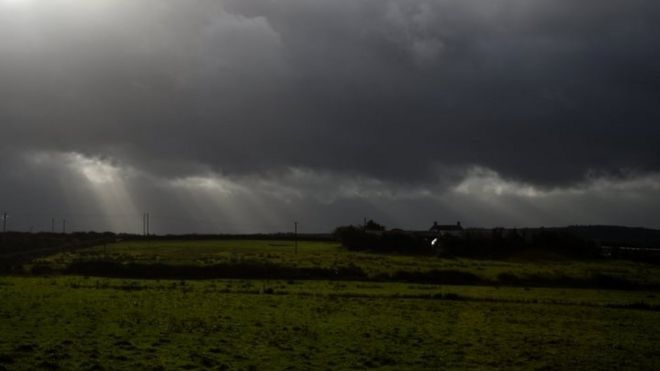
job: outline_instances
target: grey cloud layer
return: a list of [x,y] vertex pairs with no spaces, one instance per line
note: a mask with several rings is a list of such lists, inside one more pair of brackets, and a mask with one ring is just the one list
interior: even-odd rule
[[364,216],[376,219],[388,226],[415,229],[426,228],[431,221],[438,220],[449,223],[459,220],[468,226],[526,226],[580,224],[608,224],[660,226],[660,174],[631,176],[628,180],[597,177],[568,188],[543,189],[527,183],[508,180],[492,170],[476,167],[467,171],[460,182],[450,187],[442,183],[407,185],[361,176],[347,176],[306,169],[293,169],[275,174],[225,176],[211,173],[173,178],[158,177],[135,168],[75,153],[33,152],[24,155],[0,158],[2,169],[13,169],[3,173],[0,189],[3,210],[9,211],[11,230],[50,230],[52,217],[57,218],[57,231],[63,217],[71,230],[107,230],[141,233],[141,212],[150,211],[153,233],[276,232],[290,230],[294,220],[300,221],[302,230],[309,232],[326,232],[341,224],[361,222]]
[[[41,3],[27,1],[0,2],[0,151],[3,155],[3,187],[63,177],[59,174],[29,173],[20,159],[29,153],[75,153],[128,167],[158,179],[186,179],[213,173],[242,179],[243,184],[287,183],[278,189],[285,194],[314,193],[340,178],[347,187],[361,179],[382,192],[353,195],[351,210],[362,208],[356,200],[384,199],[394,188],[399,193],[450,193],[477,167],[539,190],[570,189],[599,176],[624,181],[660,172],[660,104],[660,5],[654,1],[484,0],[320,1],[264,0],[186,1],[182,0],[108,1],[57,0]],[[129,192],[136,203],[151,187],[142,182]],[[93,205],[95,197],[81,190],[77,205]],[[654,189],[639,192],[649,205],[658,204]],[[409,200],[392,202],[401,210],[424,206]],[[304,182],[289,175],[297,168],[308,172]],[[312,201],[296,199],[304,210]],[[338,206],[348,198],[333,196]],[[273,208],[287,210],[286,202]]]
[[269,169],[296,166],[355,172],[391,179],[425,179],[438,167],[483,165],[514,177],[542,184],[580,180],[588,170],[617,172],[621,169],[660,170],[656,138],[660,138],[660,107],[656,104],[660,94],[660,6],[648,1],[467,0],[463,1],[276,1],[153,1],[133,2],[118,0],[109,2],[54,1],[44,5],[5,3],[0,16],[0,113],[7,143],[115,155],[157,170],[188,172],[192,163],[231,173],[254,173]]

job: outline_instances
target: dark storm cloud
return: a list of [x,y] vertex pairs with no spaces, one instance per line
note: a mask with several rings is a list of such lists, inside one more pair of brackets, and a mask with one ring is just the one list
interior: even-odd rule
[[252,173],[292,166],[360,173],[390,179],[427,180],[438,167],[486,166],[509,176],[541,184],[578,181],[589,171],[617,172],[621,169],[658,170],[660,162],[654,138],[659,138],[660,59],[659,6],[650,1],[528,1],[514,0],[420,1],[373,1],[272,1],[184,2],[180,1],[112,2],[100,6],[66,1],[2,12],[1,111],[6,140],[30,146],[113,154],[131,162],[144,161],[145,167],[183,172],[203,166],[229,173]]
[[[660,42],[658,30],[659,6],[651,2],[477,1],[451,1],[365,2],[304,8],[273,5],[265,10],[252,8],[253,14],[265,14],[284,41],[296,69],[302,72],[310,107],[318,108],[317,122],[332,122],[322,128],[329,139],[327,153],[340,146],[348,157],[316,158],[322,166],[345,166],[340,160],[380,176],[422,177],[434,164],[449,165],[481,164],[518,178],[542,184],[577,181],[589,170],[616,172],[623,167],[657,171],[659,157],[653,138],[659,138],[658,117]],[[312,31],[299,32],[308,23]]]
[[[623,196],[612,187],[595,187],[596,178],[624,184],[651,207],[637,217],[625,206],[631,219],[654,223],[651,210],[658,210],[655,172],[660,172],[660,104],[660,5],[652,1],[486,0],[318,1],[267,0],[185,1],[181,0],[109,1],[56,0],[46,3],[0,0],[0,144],[3,170],[0,189],[9,194],[23,188],[23,198],[9,200],[14,209],[30,204],[61,210],[62,193],[71,195],[71,209],[96,208],[98,213],[131,213],[158,205],[162,215],[172,215],[194,202],[190,190],[231,196],[236,209],[260,199],[261,226],[270,225],[278,218],[266,215],[269,209],[290,216],[324,210],[326,217],[317,216],[318,225],[329,226],[342,216],[364,208],[391,224],[425,220],[435,212],[457,218],[485,215],[474,222],[498,223],[497,214],[506,222],[555,220],[546,210],[569,199],[591,210],[622,208]],[[116,205],[80,182],[115,192]],[[499,200],[498,212],[489,207],[490,199],[475,200],[479,194]],[[133,173],[110,187],[104,178]],[[636,179],[646,179],[650,184],[640,188],[629,184]],[[584,221],[600,213],[585,213]],[[31,193],[43,198],[35,204]]]

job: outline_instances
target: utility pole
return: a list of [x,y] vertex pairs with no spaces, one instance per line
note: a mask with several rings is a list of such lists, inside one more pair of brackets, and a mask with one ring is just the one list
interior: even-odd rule
[[4,243],[6,239],[6,226],[7,214],[8,213],[4,212],[2,218],[3,216],[3,225],[2,242]]
[[296,255],[298,252],[298,244],[297,233],[298,221],[294,222],[294,248]]
[[147,238],[150,234],[150,213],[147,213],[146,216],[146,228]]
[[143,218],[143,236],[147,237],[150,233],[150,213],[144,212],[142,216]]

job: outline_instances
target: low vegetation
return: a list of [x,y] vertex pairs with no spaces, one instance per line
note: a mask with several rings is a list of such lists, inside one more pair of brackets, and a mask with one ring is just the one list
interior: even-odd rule
[[217,369],[222,370],[303,369],[587,369],[656,369],[660,363],[660,330],[660,266],[638,262],[596,259],[474,259],[413,254],[354,251],[332,241],[242,240],[137,240],[44,251],[15,267],[11,275],[0,276],[0,369],[23,370],[43,369],[124,370]]

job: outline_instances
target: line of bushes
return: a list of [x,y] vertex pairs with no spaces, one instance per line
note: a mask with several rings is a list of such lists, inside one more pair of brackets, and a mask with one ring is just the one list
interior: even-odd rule
[[346,249],[357,251],[369,251],[379,253],[391,253],[433,255],[452,257],[463,257],[483,259],[504,258],[516,256],[525,251],[545,252],[545,255],[583,259],[600,258],[601,250],[595,242],[580,236],[570,230],[562,229],[540,229],[533,232],[525,232],[514,229],[508,230],[497,228],[490,230],[464,230],[456,231],[452,234],[447,233],[434,235],[429,232],[408,232],[401,230],[374,229],[352,226],[343,226],[336,228],[334,234]]
[[366,230],[362,228],[353,226],[343,226],[337,228],[334,233],[335,237],[341,242],[343,246],[350,250],[356,251],[389,252],[393,252],[411,254],[416,254],[431,255],[433,252],[428,241],[421,237],[415,234],[402,231]]
[[126,264],[110,261],[86,261],[72,263],[63,272],[67,274],[124,278],[147,279],[210,279],[227,278],[250,279],[283,279],[364,280],[368,278],[365,272],[360,267],[353,266],[334,268],[306,267],[289,267],[269,264],[245,262],[232,264],[218,264],[205,266],[191,265],[143,264],[130,263]]
[[644,284],[609,275],[597,274],[587,277],[572,277],[560,275],[530,275],[520,276],[508,273],[502,273],[495,279],[487,279],[470,272],[455,270],[407,271],[369,275],[359,267],[353,265],[333,268],[309,267],[290,267],[252,262],[246,262],[234,264],[218,264],[209,266],[123,263],[111,261],[82,261],[72,263],[62,271],[58,272],[46,265],[35,265],[32,269],[33,274],[48,274],[59,273],[88,276],[141,279],[261,279],[320,280],[372,281],[381,282],[404,282],[425,284],[470,285],[528,287],[554,287],[634,290],[643,289],[660,289],[659,285]]
[[[232,264],[218,264],[205,266],[195,265],[182,265],[123,263],[112,261],[81,261],[71,263],[61,273],[75,275],[139,279],[282,279],[305,280],[328,280],[396,282],[460,285],[497,284],[494,282],[485,280],[472,273],[454,270],[434,270],[423,272],[398,271],[390,274],[381,274],[370,276],[359,267],[355,266],[349,266],[333,268],[309,267],[288,267],[265,263],[249,262],[244,262]],[[31,273],[37,275],[45,275],[59,273],[47,265],[36,265],[31,268]]]

